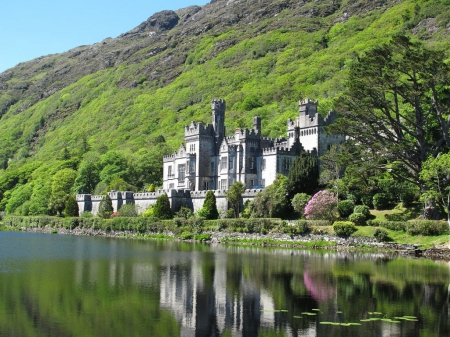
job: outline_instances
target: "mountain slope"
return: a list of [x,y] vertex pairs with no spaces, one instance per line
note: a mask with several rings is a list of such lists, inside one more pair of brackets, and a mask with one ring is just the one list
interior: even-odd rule
[[[73,169],[85,160],[87,151],[99,158],[113,149],[119,151],[128,166],[148,159],[149,151],[158,146],[158,157],[178,147],[183,138],[183,127],[192,120],[208,122],[210,118],[209,103],[213,97],[227,100],[227,129],[250,126],[252,116],[262,116],[263,133],[272,137],[284,135],[286,119],[296,115],[298,99],[309,97],[320,100],[320,110],[325,112],[332,107],[332,100],[344,88],[347,66],[360,52],[384,41],[397,32],[411,34],[438,48],[448,48],[449,42],[450,0],[413,1],[365,0],[272,1],[266,0],[216,0],[202,7],[194,6],[176,11],[165,11],[155,14],[134,29],[114,39],[107,39],[94,45],[77,47],[66,53],[46,56],[20,64],[0,75],[0,138],[3,146],[0,150],[0,166],[7,170],[0,174],[0,178],[27,163],[41,161],[55,168],[70,157],[74,160]],[[136,174],[124,173],[115,175],[140,188],[147,183],[159,181],[140,177],[136,183]],[[0,194],[15,187],[15,183],[2,188],[0,180]],[[159,171],[156,161],[148,171]],[[28,177],[24,182],[37,180],[37,172],[34,178]],[[110,177],[103,182],[109,184]]]

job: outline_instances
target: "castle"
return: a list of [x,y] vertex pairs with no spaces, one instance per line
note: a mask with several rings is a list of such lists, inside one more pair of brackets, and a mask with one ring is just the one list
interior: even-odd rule
[[[337,116],[331,110],[324,119],[317,111],[318,102],[307,99],[299,102],[299,115],[293,122],[290,118],[287,122],[287,137],[274,139],[262,136],[260,117],[254,117],[252,130],[236,128],[234,135],[227,136],[224,128],[226,104],[224,100],[213,100],[211,104],[212,112],[212,124],[192,123],[185,127],[185,141],[176,152],[163,158],[163,189],[156,192],[137,193],[112,191],[108,193],[113,203],[114,211],[118,211],[123,204],[135,204],[139,213],[156,203],[158,197],[164,193],[168,195],[173,211],[178,211],[183,205],[196,211],[202,208],[207,190],[214,190],[218,210],[225,211],[228,207],[225,191],[234,183],[238,181],[242,182],[246,189],[242,196],[242,204],[247,200],[252,200],[261,189],[273,183],[277,174],[287,175],[294,159],[303,151],[307,151],[318,157],[324,155],[333,144],[341,144],[345,139],[343,135],[327,135],[324,128],[334,122]],[[88,211],[96,215],[102,196],[86,195],[76,196],[80,212]]]
[[212,114],[212,124],[207,124],[191,122],[189,126],[185,126],[185,143],[173,154],[163,158],[163,190],[180,189],[187,189],[192,191],[215,190],[226,190],[234,183],[238,181],[242,182],[246,189],[259,189],[272,184],[278,174],[287,175],[294,159],[303,151],[307,151],[318,157],[322,156],[334,144],[338,144],[344,142],[344,137],[340,135],[327,135],[323,128],[335,122],[336,114],[331,110],[324,119],[317,111],[318,102],[308,99],[299,102],[299,115],[293,122],[290,118],[287,122],[287,138],[270,139],[262,136],[261,121],[260,117],[254,117],[252,130],[237,128],[232,136],[225,136],[225,116],[226,104],[224,100],[213,100],[211,104]]

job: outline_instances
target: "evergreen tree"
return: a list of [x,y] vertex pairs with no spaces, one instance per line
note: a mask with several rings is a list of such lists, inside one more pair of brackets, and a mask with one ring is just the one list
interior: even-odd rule
[[307,152],[302,152],[300,156],[297,156],[291,166],[288,176],[288,185],[287,189],[289,198],[293,198],[297,193],[304,193],[310,195],[312,195],[317,188],[318,187],[319,173],[317,158]]
[[70,217],[78,217],[79,215],[79,210],[77,202],[74,196],[69,196],[66,202],[65,208],[64,211],[65,216]]
[[171,209],[170,202],[168,197],[166,193],[165,193],[158,197],[153,209],[154,213],[154,216],[160,219],[171,219],[173,216]]
[[105,195],[101,201],[99,206],[98,215],[103,218],[109,218],[114,211],[112,204],[112,201],[109,195]]
[[212,192],[211,190],[207,192],[203,206],[199,213],[200,216],[205,218],[209,220],[217,219],[219,215],[216,204],[216,200],[213,190]]
[[226,195],[228,203],[233,211],[235,219],[239,217],[241,198],[242,195],[245,191],[245,187],[243,183],[239,181],[231,185],[230,190],[226,191]]

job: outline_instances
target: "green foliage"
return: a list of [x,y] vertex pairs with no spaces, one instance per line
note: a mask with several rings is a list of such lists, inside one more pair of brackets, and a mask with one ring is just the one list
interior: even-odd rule
[[138,215],[136,208],[136,205],[132,204],[123,204],[118,211],[121,217],[137,217]]
[[313,155],[305,151],[300,154],[302,155],[296,157],[290,168],[288,175],[288,184],[287,188],[289,195],[293,196],[299,193],[304,193],[310,195],[314,193],[318,186],[319,172],[317,159]]
[[287,216],[289,213],[289,207],[290,205],[286,195],[287,193],[287,188],[288,178],[282,175],[278,174],[276,179],[272,184],[267,187],[261,192],[256,195],[251,205],[252,209],[252,216],[256,218],[260,218],[269,217],[274,218],[278,217],[282,218]]
[[173,214],[172,213],[169,199],[166,193],[163,194],[157,198],[156,202],[153,208],[153,213],[154,217],[156,217],[160,219],[169,219],[173,218]]
[[[6,206],[6,212],[7,214],[11,214],[15,213],[18,208],[28,200],[30,199],[32,193],[32,189],[31,185],[27,184],[25,185],[20,185],[15,188],[12,192],[7,205]],[[20,214],[20,211],[17,213]]]
[[356,205],[353,211],[355,213],[362,213],[366,218],[367,220],[370,216],[370,210],[368,206],[364,205]]
[[153,206],[149,206],[146,210],[143,211],[141,215],[144,217],[148,218],[152,218],[155,217],[154,208]]
[[293,208],[300,216],[300,217],[304,217],[304,211],[306,206],[311,198],[311,196],[306,194],[307,193],[296,193],[291,202],[291,204]]
[[333,223],[333,229],[336,235],[341,236],[351,236],[357,229],[353,223],[354,222],[346,221],[337,221]]
[[449,227],[447,223],[443,221],[423,220],[413,220],[406,223],[406,232],[410,235],[436,236],[448,233]]
[[102,199],[99,205],[98,214],[98,216],[104,219],[106,219],[110,217],[114,210],[112,205],[112,201],[108,194],[106,194]]
[[213,191],[209,190],[206,194],[204,202],[202,209],[199,210],[198,215],[199,216],[208,220],[210,220],[217,219],[219,215],[216,204],[216,199]]
[[242,195],[245,191],[245,187],[243,183],[239,181],[231,185],[229,189],[225,192],[226,194],[227,200],[230,206],[230,207],[233,211],[233,217],[237,218],[239,216],[241,200]]
[[79,210],[77,202],[74,196],[69,196],[67,199],[64,211],[64,215],[67,217],[78,217],[79,215]]
[[175,212],[175,216],[179,218],[189,219],[190,218],[194,216],[193,212],[190,208],[182,206],[179,211]]
[[355,206],[353,201],[351,200],[343,200],[338,202],[338,211],[341,218],[346,218],[350,216],[353,212]]
[[61,215],[65,207],[67,200],[70,195],[72,187],[77,176],[77,172],[70,168],[64,168],[64,169],[57,171],[52,180],[51,190],[51,194],[49,202],[49,208]]
[[311,230],[311,226],[310,226],[308,221],[304,220],[298,220],[295,224],[295,233],[298,234],[306,234],[310,232]]
[[382,193],[378,193],[373,196],[373,202],[374,208],[378,210],[385,209],[389,204],[389,198],[386,194]]
[[365,215],[361,213],[353,213],[348,217],[349,221],[353,222],[356,226],[364,226],[366,225],[366,221],[367,219]]
[[384,242],[389,240],[389,236],[387,231],[383,229],[379,228],[375,228],[373,231],[373,235],[379,243],[380,242]]

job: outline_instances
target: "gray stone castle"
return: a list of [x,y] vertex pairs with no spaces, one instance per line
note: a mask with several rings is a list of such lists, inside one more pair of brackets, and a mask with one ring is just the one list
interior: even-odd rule
[[224,100],[213,100],[211,105],[212,111],[212,124],[192,123],[185,127],[185,143],[174,154],[164,157],[163,184],[163,189],[167,190],[176,189],[187,189],[192,191],[215,190],[227,190],[234,182],[241,181],[247,189],[254,189],[263,188],[271,184],[279,173],[287,175],[294,159],[303,151],[309,151],[319,158],[334,144],[338,144],[344,142],[344,137],[340,135],[327,135],[324,128],[334,122],[337,115],[331,110],[324,119],[317,111],[318,102],[307,99],[299,102],[299,115],[293,122],[290,118],[287,122],[287,137],[274,139],[262,137],[261,122],[260,117],[254,117],[252,130],[237,128],[232,136],[226,136],[224,123],[225,117],[226,104]]
[[[330,111],[324,119],[317,111],[318,102],[307,99],[299,102],[299,115],[293,122],[290,118],[287,122],[287,138],[272,139],[262,136],[260,117],[254,117],[252,130],[236,128],[234,135],[226,136],[224,121],[225,117],[226,104],[224,100],[213,100],[211,105],[212,111],[212,124],[193,123],[185,127],[185,143],[173,154],[163,158],[163,189],[156,192],[137,193],[112,191],[108,193],[112,200],[114,211],[118,211],[123,204],[135,204],[139,213],[156,203],[156,199],[165,192],[168,196],[173,211],[177,211],[183,206],[196,211],[202,208],[207,190],[214,190],[218,209],[223,213],[228,207],[225,191],[235,182],[241,181],[247,189],[242,196],[242,204],[247,200],[252,200],[261,189],[273,183],[277,174],[287,175],[294,159],[303,151],[307,151],[318,157],[323,156],[332,145],[344,142],[345,138],[341,135],[327,135],[324,128],[336,120],[336,112]],[[76,195],[80,212],[87,211],[97,214],[99,204],[103,196],[85,195]]]

